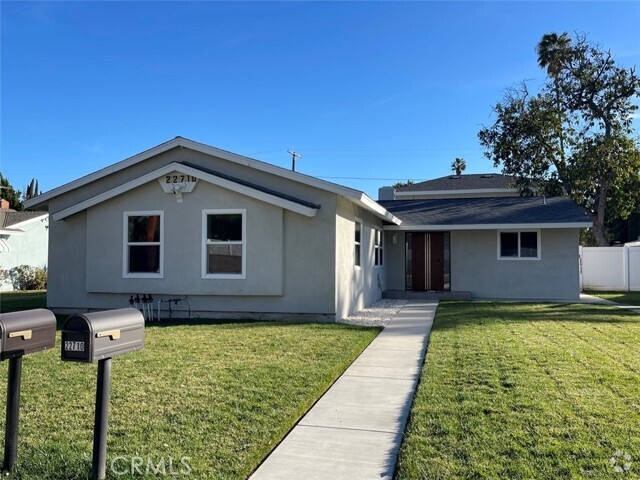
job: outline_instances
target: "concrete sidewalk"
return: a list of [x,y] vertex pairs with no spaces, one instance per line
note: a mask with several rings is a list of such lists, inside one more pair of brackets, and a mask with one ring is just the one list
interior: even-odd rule
[[408,303],[293,429],[249,479],[254,480],[289,480],[295,478],[313,479],[352,480],[392,479],[398,452],[420,374],[437,303],[414,300]]
[[592,295],[581,293],[580,295],[582,303],[594,303],[615,306],[622,309],[627,309],[639,314],[640,314],[640,305],[631,305],[615,302]]

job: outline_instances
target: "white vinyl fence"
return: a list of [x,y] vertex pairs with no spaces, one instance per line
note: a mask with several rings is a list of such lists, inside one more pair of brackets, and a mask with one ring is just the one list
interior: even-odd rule
[[640,247],[635,246],[629,247],[580,247],[580,281],[582,290],[593,290],[640,291]]

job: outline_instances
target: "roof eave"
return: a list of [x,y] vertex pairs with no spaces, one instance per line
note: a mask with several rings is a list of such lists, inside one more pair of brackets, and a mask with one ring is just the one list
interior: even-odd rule
[[46,213],[41,214],[43,215],[36,216],[26,220],[24,220],[15,224],[9,225],[10,228],[17,228],[32,222],[42,220],[48,217],[48,212]]
[[319,209],[309,207],[235,182],[210,174],[198,169],[177,162],[173,162],[160,168],[89,199],[52,214],[53,221],[59,221],[124,193],[147,183],[154,181],[159,177],[176,170],[186,174],[196,176],[202,180],[265,202],[290,210],[308,217],[314,217]]
[[104,177],[110,174],[115,173],[147,159],[177,147],[187,148],[262,171],[299,182],[303,184],[344,196],[352,199],[363,195],[370,201],[362,201],[363,206],[378,216],[383,215],[383,218],[396,218],[391,215],[387,216],[379,211],[385,209],[360,191],[346,187],[270,164],[181,137],[176,138],[109,166],[61,186],[47,192],[25,202],[25,207],[29,208],[44,205],[51,199]]
[[471,189],[449,190],[432,190],[396,191],[396,197],[405,197],[417,195],[443,195],[454,196],[464,194],[496,193],[517,193],[518,189],[504,188],[486,188],[484,189]]
[[510,230],[533,229],[562,229],[589,228],[593,226],[592,222],[552,222],[548,223],[529,223],[507,224],[472,224],[450,225],[411,224],[393,225],[384,226],[384,230],[397,231],[442,231],[465,230]]

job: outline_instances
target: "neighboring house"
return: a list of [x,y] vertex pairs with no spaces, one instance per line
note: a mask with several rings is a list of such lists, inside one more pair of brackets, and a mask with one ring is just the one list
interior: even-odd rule
[[[35,267],[47,267],[48,249],[48,213],[44,211],[24,211],[20,212],[10,209],[7,200],[2,200],[0,207],[0,270],[7,272],[16,266],[27,265]],[[8,277],[3,282],[0,278],[0,291],[10,291],[14,289]]]
[[178,137],[172,140],[27,201],[26,207],[47,208],[51,216],[48,306],[60,313],[127,306],[130,295],[152,295],[155,300],[188,296],[192,316],[215,318],[295,319],[332,321],[344,317],[379,299],[385,290],[427,290],[460,291],[483,297],[548,297],[572,299],[578,298],[578,229],[591,225],[580,209],[567,199],[519,198],[467,199],[486,203],[461,205],[458,199],[375,201],[362,192]]
[[[494,173],[476,174],[452,175],[438,178],[414,184],[407,185],[394,190],[393,187],[384,187],[380,193],[380,199],[395,199],[402,200],[435,198],[464,198],[487,197],[520,196],[515,184],[517,179],[513,176]],[[382,198],[387,192],[395,198]]]

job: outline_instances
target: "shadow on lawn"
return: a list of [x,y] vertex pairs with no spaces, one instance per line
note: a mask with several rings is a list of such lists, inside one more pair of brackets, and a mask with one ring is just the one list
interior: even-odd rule
[[167,320],[146,322],[145,327],[158,327],[162,328],[167,327],[194,326],[213,326],[217,325],[244,328],[296,326],[305,325],[315,328],[316,326],[333,327],[344,329],[358,330],[375,328],[382,329],[381,327],[374,327],[364,326],[334,322],[293,321],[282,321],[258,319],[235,320],[223,319],[207,319],[197,318],[195,319],[187,319]]
[[433,326],[433,331],[466,326],[475,326],[502,323],[535,322],[547,322],[551,321],[612,324],[621,323],[640,323],[640,316],[632,312],[609,306],[584,304],[525,303],[513,303],[481,302],[443,302],[437,312],[436,319]]

